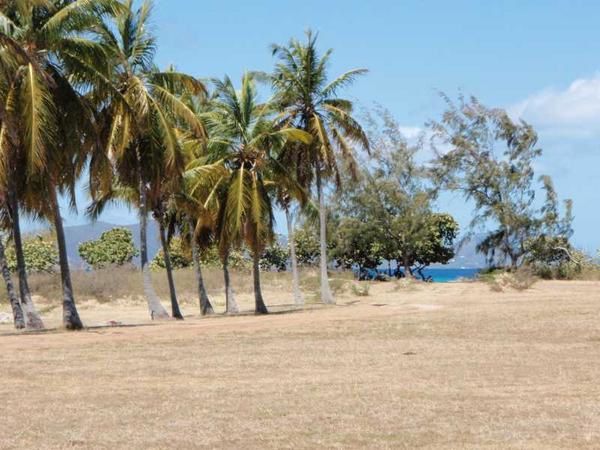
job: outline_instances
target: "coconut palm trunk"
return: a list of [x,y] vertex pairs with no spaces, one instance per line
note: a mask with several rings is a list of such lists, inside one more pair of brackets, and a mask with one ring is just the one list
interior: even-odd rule
[[202,271],[200,258],[199,249],[198,245],[192,237],[192,255],[196,279],[198,287],[198,292],[200,309],[201,315],[210,315],[214,314],[214,310],[208,296],[204,282]]
[[69,266],[63,223],[58,202],[56,190],[54,186],[50,186],[50,191],[52,212],[54,216],[54,225],[56,234],[59,257],[59,262],[63,295],[63,325],[70,330],[81,330],[83,326],[76,307],[75,302]]
[[290,252],[292,275],[292,286],[295,305],[300,306],[304,304],[304,299],[300,287],[298,265],[295,246],[294,230],[292,218],[288,207],[284,207],[288,233],[288,244]]
[[5,248],[0,235],[0,270],[6,286],[8,296],[13,313],[14,323],[16,329],[24,329],[26,326],[24,317],[20,302],[15,289],[5,256]]
[[162,248],[169,289],[172,312],[172,317],[178,320],[182,320],[184,319],[179,307],[173,276],[171,260],[170,259],[170,252],[168,242],[167,242],[165,229],[162,219],[159,222],[160,237]]
[[319,235],[320,241],[320,265],[321,287],[321,299],[324,304],[335,304],[335,300],[331,292],[329,283],[328,272],[327,243],[327,222],[326,224],[327,214],[323,190],[323,181],[321,175],[320,170],[316,170],[316,181],[318,194],[319,210],[319,217],[320,231]]
[[34,329],[43,329],[44,325],[42,320],[35,307],[32,298],[28,282],[28,277],[23,248],[22,238],[20,226],[19,209],[16,193],[14,186],[10,182],[8,198],[11,216],[13,241],[14,245],[19,283],[19,289],[21,304],[27,328]]
[[[152,281],[148,261],[147,238],[147,221],[148,217],[147,210],[147,197],[145,184],[140,176],[139,187],[139,193],[140,199],[139,204],[140,226],[140,258],[144,292],[147,302],[150,315],[152,320],[162,320],[170,318],[168,313],[160,301],[152,285]],[[138,158],[139,160],[139,151]]]
[[223,260],[223,269],[225,288],[226,303],[225,308],[225,314],[235,314],[239,313],[239,307],[237,304],[231,284],[229,269],[229,256],[230,255],[226,254]]
[[255,314],[268,314],[268,310],[263,299],[261,286],[260,279],[260,253],[257,251],[253,251],[253,283],[254,287],[255,307]]

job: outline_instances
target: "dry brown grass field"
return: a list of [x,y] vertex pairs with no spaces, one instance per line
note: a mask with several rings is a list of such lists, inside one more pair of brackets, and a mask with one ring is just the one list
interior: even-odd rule
[[[290,306],[289,279],[267,275],[265,297],[275,314],[265,317],[251,316],[199,318],[189,274],[180,274],[178,281],[188,287],[182,289],[185,322],[149,323],[143,302],[132,297],[99,301],[79,297],[80,313],[89,330],[75,334],[54,330],[38,334],[14,333],[10,325],[0,325],[0,448],[53,448],[229,448],[234,449],[307,448],[600,448],[600,282],[539,282],[529,290],[496,292],[484,283],[424,284],[381,283],[372,285],[369,296],[359,296],[340,280],[337,307],[323,307],[310,302],[301,312]],[[36,298],[48,326],[55,327],[61,322],[58,302]],[[246,276],[237,278],[241,308],[252,309]],[[223,304],[215,274],[211,291],[219,309]],[[103,327],[110,319],[132,326]],[[125,280],[114,279],[115,291],[121,289]]]

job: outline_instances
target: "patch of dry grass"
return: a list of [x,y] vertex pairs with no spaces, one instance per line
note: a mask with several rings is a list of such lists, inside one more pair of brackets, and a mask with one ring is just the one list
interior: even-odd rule
[[[103,321],[108,307],[117,319],[148,326],[96,329],[80,333],[17,334],[1,336],[0,371],[1,427],[0,448],[360,448],[600,448],[600,282],[540,282],[526,291],[491,292],[485,283],[421,284],[418,289],[394,291],[388,283],[372,284],[369,297],[360,298],[347,291],[338,298],[340,306],[327,308],[312,306],[305,311],[261,317],[249,316],[203,319],[189,313],[184,323],[148,324],[142,304],[123,302],[82,304],[82,316],[88,323]],[[266,300],[274,310],[289,310],[288,280],[265,287]],[[244,308],[251,307],[251,297],[239,292]],[[13,333],[8,326],[0,326],[0,333]]]

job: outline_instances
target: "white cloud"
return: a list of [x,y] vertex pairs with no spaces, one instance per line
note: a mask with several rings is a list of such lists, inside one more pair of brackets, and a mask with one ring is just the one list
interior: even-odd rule
[[399,127],[400,131],[404,137],[406,139],[410,142],[418,139],[424,131],[424,129],[420,127],[412,126],[401,126]]
[[563,90],[549,89],[537,93],[514,105],[507,110],[514,117],[522,118],[531,123],[545,133],[561,136],[578,137],[590,137],[600,134],[600,74],[591,78],[575,80],[568,88]]

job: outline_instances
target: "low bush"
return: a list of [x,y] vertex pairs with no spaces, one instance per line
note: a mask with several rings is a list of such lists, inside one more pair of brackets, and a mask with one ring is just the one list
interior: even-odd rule
[[489,285],[491,290],[497,292],[502,292],[508,289],[513,289],[519,291],[530,289],[539,279],[534,271],[529,267],[523,267],[513,271],[509,271],[496,269],[485,271],[479,274],[479,279]]
[[354,295],[360,297],[366,297],[370,295],[370,284],[368,283],[358,284],[360,283],[353,283],[351,286],[351,290]]

